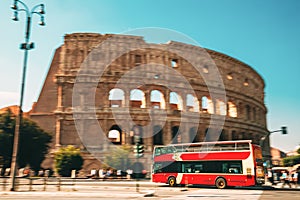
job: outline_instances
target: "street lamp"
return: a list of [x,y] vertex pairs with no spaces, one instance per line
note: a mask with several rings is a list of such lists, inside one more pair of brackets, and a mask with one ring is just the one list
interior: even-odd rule
[[[265,136],[260,139],[260,145],[263,150],[263,148],[265,140],[269,137],[271,133],[280,132],[283,134],[287,134],[287,127],[283,126],[282,125],[281,129],[273,131],[269,131]],[[269,160],[267,158],[267,161],[271,163],[267,164],[270,165],[267,167],[269,167],[273,164],[269,161],[271,160]]]
[[[20,128],[21,123],[22,121],[23,111],[22,111],[24,91],[26,72],[28,55],[28,51],[34,48],[34,43],[30,42],[29,43],[30,37],[31,20],[34,13],[40,16],[40,25],[43,26],[45,25],[44,19],[45,9],[44,4],[39,4],[35,6],[30,10],[26,4],[19,0],[14,0],[14,2],[11,8],[14,12],[14,16],[13,16],[12,20],[17,21],[19,20],[18,16],[19,12],[25,11],[27,19],[26,23],[25,42],[20,45],[20,49],[24,51],[24,55],[23,68],[21,88],[20,97],[19,111],[17,116],[14,136],[13,151],[12,155],[11,168],[11,186],[10,191],[15,191],[15,179],[17,167],[17,158],[19,142]],[[38,11],[36,10],[39,9]]]

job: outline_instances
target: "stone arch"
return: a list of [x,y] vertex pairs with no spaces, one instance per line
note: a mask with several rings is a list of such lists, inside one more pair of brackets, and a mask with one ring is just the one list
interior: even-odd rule
[[107,138],[114,144],[120,144],[118,145],[122,144],[122,131],[121,127],[115,124],[116,125],[112,125],[108,132]]
[[124,107],[125,103],[125,94],[124,90],[123,90],[119,88],[114,88],[109,91],[109,95],[110,107]]
[[228,116],[230,117],[234,117],[235,119],[238,115],[237,107],[233,101],[228,101],[227,105],[228,109]]
[[172,136],[172,143],[176,144],[178,143],[182,143],[182,137],[179,126],[174,126],[171,128]]
[[138,89],[134,89],[130,91],[130,107],[135,108],[146,108],[146,103],[145,94],[142,90]]
[[216,108],[215,113],[219,115],[226,115],[227,113],[227,108],[226,103],[222,100],[218,99],[217,98],[215,102]]
[[170,99],[169,104],[171,109],[174,110],[183,110],[183,102],[182,98],[178,93],[174,92],[170,92]]
[[161,109],[166,109],[166,103],[165,98],[163,92],[162,92],[159,90],[155,89],[150,92],[150,98],[151,106],[152,108]]
[[155,125],[153,128],[153,145],[163,145],[163,130],[161,126],[159,125]]
[[201,108],[202,112],[212,114],[214,114],[214,104],[211,98],[206,96],[204,96],[201,98],[202,102]]
[[195,96],[191,94],[187,94],[186,97],[186,103],[187,111],[195,112],[199,112],[200,111],[199,106],[199,101]]

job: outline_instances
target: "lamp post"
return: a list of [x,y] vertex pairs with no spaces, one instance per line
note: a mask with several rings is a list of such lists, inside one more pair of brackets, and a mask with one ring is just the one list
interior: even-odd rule
[[[265,136],[260,139],[260,145],[262,149],[263,153],[264,152],[263,147],[264,147],[264,143],[267,138],[269,138],[269,137],[271,133],[280,132],[283,134],[287,134],[287,127],[283,126],[282,125],[281,129],[273,131],[269,131]],[[269,162],[267,167],[271,167],[272,166],[272,162],[269,161],[270,157],[268,157],[267,161]]]
[[[30,10],[26,4],[19,0],[14,0],[14,4],[11,7],[12,10],[14,10],[14,15],[12,19],[12,20],[16,21],[20,20],[18,18],[18,13],[25,11],[27,20],[26,23],[25,38],[25,42],[20,45],[20,49],[25,51],[24,52],[24,57],[23,66],[22,79],[20,97],[19,111],[16,120],[15,132],[14,134],[13,149],[11,165],[11,186],[10,191],[15,191],[15,179],[17,168],[17,159],[19,143],[20,128],[22,121],[23,112],[22,108],[23,104],[24,88],[25,84],[26,72],[28,55],[28,51],[34,48],[34,43],[30,42],[29,43],[30,37],[31,21],[33,14],[35,14],[39,15],[41,20],[39,24],[42,26],[46,25],[45,24],[44,19],[45,10],[44,9],[44,4],[39,4],[35,6]],[[38,9],[39,7],[39,11],[35,11]],[[21,7],[18,6],[20,5]]]

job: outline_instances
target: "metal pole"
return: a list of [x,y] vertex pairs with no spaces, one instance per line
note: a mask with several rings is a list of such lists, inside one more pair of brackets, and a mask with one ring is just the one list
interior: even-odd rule
[[[282,126],[280,130],[270,131],[268,131],[268,132],[265,136],[260,139],[259,143],[263,153],[263,158],[265,158],[266,151],[265,150],[264,143],[267,138],[270,138],[268,137],[272,134],[270,133],[281,132],[283,134],[287,134],[287,128],[284,126]],[[268,167],[272,167],[272,161],[269,159],[272,157],[267,157],[266,161],[270,162],[269,163],[267,167],[270,168]]]
[[[14,11],[14,16],[13,20],[18,22],[18,12],[20,12],[24,11],[26,14],[27,18],[26,22],[25,37],[25,43],[21,44],[21,49],[24,50],[24,57],[23,66],[22,79],[20,97],[19,111],[16,120],[16,124],[15,128],[12,158],[11,165],[11,184],[10,191],[15,191],[15,179],[17,168],[18,147],[19,147],[20,128],[22,124],[23,112],[22,108],[23,106],[24,91],[25,87],[26,73],[28,56],[28,52],[29,50],[34,48],[33,43],[29,45],[31,26],[31,18],[33,14],[38,14],[41,18],[40,26],[44,26],[45,25],[44,20],[44,16],[45,12],[44,8],[44,4],[40,4],[33,7],[31,11],[29,9],[27,5],[20,0],[14,0],[14,3],[12,7],[11,7]],[[19,9],[18,4],[19,3],[24,7]],[[40,9],[37,13],[35,10],[40,7]]]
[[[17,168],[17,160],[19,143],[20,129],[20,127],[22,123],[23,111],[22,109],[23,105],[24,92],[25,86],[26,74],[28,55],[28,48],[26,47],[24,51],[24,57],[23,66],[22,79],[20,96],[20,100],[18,116],[17,115],[15,130],[14,137],[13,150],[11,166],[11,186],[10,191],[15,191],[15,179]],[[30,32],[31,18],[30,16],[27,16],[26,28],[25,43],[27,45],[28,45],[30,36]]]
[[[136,147],[137,151],[136,158],[136,162],[137,164],[135,165],[138,166],[139,160],[139,156],[138,147],[139,143],[138,142],[139,138],[137,136],[138,139],[136,141]],[[139,177],[138,173],[136,173],[137,177],[136,178],[136,192],[139,192]],[[136,172],[138,172],[138,169],[136,169]],[[137,168],[139,167],[135,167]]]

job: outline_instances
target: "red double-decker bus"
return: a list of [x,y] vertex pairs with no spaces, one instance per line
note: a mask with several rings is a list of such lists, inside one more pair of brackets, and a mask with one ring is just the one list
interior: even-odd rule
[[214,185],[218,188],[222,189],[228,186],[252,186],[264,184],[264,171],[262,158],[262,154],[260,146],[251,143],[251,140],[241,140],[237,141],[207,142],[178,144],[163,146],[155,146],[153,152],[152,179],[153,182],[166,183],[171,186],[191,184],[198,185]]

